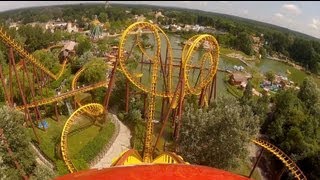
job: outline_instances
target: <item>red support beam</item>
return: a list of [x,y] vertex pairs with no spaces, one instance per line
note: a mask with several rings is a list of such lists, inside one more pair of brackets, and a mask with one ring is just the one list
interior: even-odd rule
[[[9,51],[9,92],[10,96],[9,96],[11,104],[11,107],[15,106],[14,105],[13,96],[13,89],[12,85],[13,81],[12,74],[12,66],[13,66],[10,59],[14,57],[11,56],[10,49]],[[11,49],[13,48],[9,48]]]
[[38,105],[37,107],[37,102],[36,102],[35,97],[36,95],[34,87],[34,83],[32,79],[32,78],[28,72],[30,72],[27,69],[25,62],[25,60],[22,65],[23,66],[24,74],[26,74],[27,82],[28,83],[31,90],[31,94],[33,102],[35,102],[36,104],[34,105],[36,105],[34,109],[35,111],[36,120],[39,124],[41,118],[41,114]]
[[34,133],[38,142],[40,143],[40,141],[35,130],[34,125],[30,117],[29,111],[27,107],[26,97],[25,96],[21,88],[21,83],[19,78],[18,75],[15,64],[15,62],[13,54],[13,50],[14,49],[10,48],[10,57],[9,59],[11,63],[13,66],[14,71],[18,85],[21,97],[22,97],[25,113],[27,117],[27,121],[28,119],[30,123]]
[[255,169],[259,163],[263,153],[264,149],[262,147],[261,150],[257,159],[248,177],[248,178],[252,178],[251,177]]
[[58,112],[59,114],[57,104],[59,103],[55,103],[55,113],[56,119],[59,123],[59,115]]
[[217,73],[215,74],[214,87],[214,99],[216,99],[217,95]]
[[129,96],[130,92],[129,87],[129,82],[130,81],[126,80],[126,99],[125,108],[125,112],[128,113],[129,111],[129,102],[130,94]]
[[5,99],[7,105],[12,107],[12,104],[10,96],[7,91],[6,87],[5,78],[3,74],[2,65],[1,63],[0,65],[0,77],[2,85],[4,91],[4,95]]

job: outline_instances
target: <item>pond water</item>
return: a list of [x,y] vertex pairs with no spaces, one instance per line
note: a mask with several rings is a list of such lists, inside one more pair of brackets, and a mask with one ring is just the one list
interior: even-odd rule
[[[308,76],[305,72],[298,70],[291,66],[281,62],[269,59],[263,59],[259,61],[251,62],[254,68],[255,68],[261,73],[265,73],[271,70],[277,74],[282,75],[287,77],[291,80],[299,84],[304,80],[304,78]],[[176,64],[179,60],[177,59],[181,57],[182,48],[184,48],[178,44],[184,40],[177,35],[168,35],[172,48],[174,61]],[[241,65],[247,68],[242,62],[236,59],[223,56],[223,57],[220,56],[218,64],[219,69],[227,70],[232,70],[234,65],[240,66]],[[227,91],[224,81],[225,77],[228,74],[224,72],[217,72],[217,79],[218,83],[217,85],[218,93],[217,91],[218,96],[225,95],[231,95]],[[166,51],[166,47],[165,38],[161,37],[162,42],[161,47],[161,56],[165,58]],[[149,43],[154,44],[154,40],[149,33]],[[152,56],[153,54],[153,49],[147,49],[146,52]],[[320,80],[317,78],[319,85]],[[291,74],[286,73],[289,71]],[[178,68],[177,70],[174,72],[178,72]]]
[[[256,63],[255,62],[255,66],[261,71],[259,72],[263,73],[263,74],[271,70],[277,74],[282,75],[287,77],[291,80],[299,84],[302,83],[302,82],[308,75],[303,71],[296,69],[293,67],[282,62],[277,61],[269,59],[262,59],[260,62]],[[288,71],[292,74],[288,74],[287,72]]]

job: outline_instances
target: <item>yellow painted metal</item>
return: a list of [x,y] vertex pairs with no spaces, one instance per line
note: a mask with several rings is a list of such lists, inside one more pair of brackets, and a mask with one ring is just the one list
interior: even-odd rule
[[292,159],[276,146],[266,141],[259,139],[252,139],[253,142],[258,145],[262,147],[267,150],[273,154],[285,164],[285,165],[297,179],[302,180],[307,180],[307,178],[304,174]]
[[55,80],[59,79],[65,68],[65,66],[62,66],[62,68],[58,74],[56,75],[54,74],[41,64],[34,56],[30,54],[20,45],[13,40],[3,29],[3,27],[0,27],[0,39],[9,46],[13,48],[22,58],[30,62],[43,71],[47,75]]
[[79,108],[69,117],[64,126],[62,131],[61,138],[61,150],[63,159],[68,168],[68,170],[72,173],[77,171],[76,167],[75,167],[71,161],[68,156],[67,143],[67,137],[70,129],[74,121],[82,114],[86,113],[86,111],[90,111],[90,115],[97,116],[99,116],[105,113],[105,109],[104,108],[101,104],[95,103],[89,103],[91,104],[87,104]]
[[[211,81],[212,83],[213,78],[216,73],[218,67],[219,55],[219,45],[215,38],[211,35],[205,34],[201,35],[198,35],[194,36],[188,40],[191,44],[187,43],[183,50],[182,55],[182,59],[185,72],[184,71],[184,76],[186,84],[186,89],[187,93],[198,95],[201,93],[201,89],[202,89],[207,86]],[[201,77],[200,78],[200,83],[196,87],[192,87],[189,83],[188,70],[189,72],[192,62],[193,64],[192,59],[193,54],[202,46],[206,46],[205,45],[207,46],[205,54],[201,57],[200,62],[200,67],[201,69],[205,68],[203,66],[206,59],[210,62],[209,71],[206,77],[205,78]]]
[[[172,54],[172,50],[169,38],[166,35],[158,26],[151,24],[147,22],[136,22],[128,27],[122,34],[119,45],[119,58],[120,66],[122,71],[129,81],[139,89],[149,94],[152,94],[158,97],[173,97],[174,93],[171,88],[172,88],[172,62],[173,58]],[[142,53],[149,59],[150,59],[152,64],[160,64],[160,59],[159,57],[161,53],[157,54],[158,50],[160,52],[161,45],[161,41],[160,36],[161,34],[165,39],[167,44],[168,52],[168,58],[167,56],[168,64],[168,73],[167,77],[168,79],[167,83],[168,87],[168,91],[163,92],[156,90],[154,93],[152,90],[152,83],[148,84],[149,86],[143,85],[145,84],[140,83],[139,77],[136,76],[127,69],[126,64],[126,56],[124,52],[128,37],[133,34],[137,34],[138,39],[135,45],[137,45]],[[139,33],[133,33],[140,29],[141,30],[149,30],[155,39],[156,50],[155,51],[156,53],[150,56],[142,46],[139,40]]]
[[[85,92],[101,87],[106,86],[106,82],[104,81],[102,81],[97,83],[83,87],[80,88],[75,90],[66,92],[56,96],[44,99],[41,99],[37,101],[35,101],[25,106],[28,108],[32,108],[36,106],[39,106],[52,103],[52,102],[56,102],[67,98],[70,97],[74,96],[77,94]],[[24,109],[24,106],[17,106],[16,108],[17,110],[21,110]]]
[[[150,163],[152,160],[152,143],[153,129],[153,125],[155,106],[155,96],[160,96],[164,97],[169,95],[170,92],[160,92],[162,93],[156,91],[156,87],[158,75],[159,65],[161,60],[160,57],[161,40],[158,32],[160,28],[149,23],[145,22],[138,22],[131,25],[126,29],[122,35],[119,46],[119,56],[120,66],[127,79],[138,88],[143,91],[149,94],[148,113],[147,119],[147,123],[144,150],[143,158],[143,162]],[[152,76],[151,80],[150,87],[147,87],[141,83],[137,78],[136,74],[132,73],[128,70],[126,66],[126,62],[127,58],[124,52],[126,42],[128,35],[137,30],[141,30],[143,29],[148,29],[153,35],[155,39],[156,47],[155,54],[152,56],[148,55],[141,45],[138,45],[140,49],[149,59],[152,63]],[[166,42],[169,44],[170,46],[170,42]],[[171,50],[171,45],[170,48]],[[172,67],[167,67],[170,68]]]
[[182,157],[174,153],[170,152],[164,152],[157,157],[151,162],[147,162],[143,161],[143,160],[137,151],[133,151],[129,149],[129,150],[122,152],[120,156],[118,158],[114,159],[112,164],[111,167],[113,166],[120,165],[130,165],[149,164],[189,164],[189,163],[184,161]]
[[157,157],[156,157],[152,163],[155,164],[187,164],[183,159],[182,157],[174,153],[170,152],[164,152],[161,154]]

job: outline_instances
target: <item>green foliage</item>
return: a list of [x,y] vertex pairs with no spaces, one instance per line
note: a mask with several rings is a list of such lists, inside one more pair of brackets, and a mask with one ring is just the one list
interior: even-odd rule
[[132,139],[131,137],[131,143],[134,149],[135,149],[140,152],[142,152],[144,145],[145,136],[146,130],[146,125],[145,123],[141,121],[137,121],[136,125],[134,126],[133,137]]
[[267,80],[271,82],[272,84],[275,79],[275,73],[272,71],[268,71],[265,75]]
[[261,54],[261,58],[266,58],[267,54],[267,52],[265,48],[261,47],[259,50],[259,54]]
[[[115,125],[112,123],[108,123],[108,125],[104,127],[102,127],[98,135],[83,147],[76,156],[77,157],[81,157],[77,159],[84,159],[83,160],[88,163],[95,158],[98,154],[104,147],[108,142],[112,136],[114,132]],[[80,164],[81,164],[81,160],[80,160]]]
[[[265,122],[263,130],[275,144],[287,154],[294,158],[294,160],[298,161],[299,167],[303,169],[308,169],[308,173],[307,176],[314,176],[316,174],[316,164],[310,164],[310,158],[315,157],[314,155],[320,151],[320,132],[319,115],[314,111],[311,110],[319,104],[315,100],[319,99],[319,94],[315,94],[318,90],[314,84],[309,80],[305,80],[300,88],[300,92],[289,90],[283,91],[277,94],[274,99],[274,105],[271,117]],[[310,103],[317,103],[311,105]]]
[[52,72],[54,73],[58,73],[61,68],[61,64],[60,66],[58,58],[54,56],[54,55],[51,51],[41,50],[36,50],[33,54],[33,56],[41,62],[44,66],[50,70],[56,70]]
[[106,75],[108,68],[108,67],[103,59],[101,59],[95,58],[88,62],[90,63],[85,64],[84,68],[86,68],[84,72],[83,73],[83,82],[87,84],[91,84],[95,82],[99,82],[107,79]]
[[55,177],[55,173],[51,170],[53,169],[48,169],[48,168],[42,165],[37,164],[37,165],[34,173],[35,174],[30,177],[31,180],[49,180]]
[[91,52],[87,51],[88,52],[84,52],[84,54],[79,57],[74,59],[71,63],[71,65],[73,72],[75,72],[80,69],[80,68],[84,66],[84,64],[85,64],[94,58],[93,54]]
[[237,166],[237,158],[244,159],[247,155],[247,146],[250,142],[250,139],[256,135],[259,129],[259,124],[258,117],[254,116],[249,106],[242,106],[233,98],[226,98],[224,97],[211,104],[208,109],[195,109],[188,104],[184,113],[182,127],[179,142],[180,154],[190,163],[210,166],[220,168],[229,169]]
[[24,41],[27,46],[25,47],[29,52],[33,52],[36,50],[37,50],[48,47],[50,44],[54,44],[55,43],[61,39],[58,34],[54,34],[54,35],[50,32],[49,31],[45,31],[38,25],[37,25],[33,27],[30,25],[22,25],[18,30],[19,37],[21,36],[20,40],[18,41],[22,41],[20,43]]
[[98,54],[102,56],[103,54],[103,53],[107,52],[110,48],[109,43],[108,45],[108,40],[106,39],[99,39],[97,42],[97,47],[98,45],[97,51],[98,49]]
[[89,39],[90,38],[88,38],[84,36],[81,36],[77,38],[77,42],[79,43],[76,47],[76,52],[78,56],[80,56],[84,54],[86,52],[91,50],[92,49],[92,45]]
[[115,82],[113,92],[111,93],[110,102],[110,106],[119,110],[119,111],[124,110],[125,110],[125,97],[126,89],[125,87],[126,79],[123,74],[117,71],[115,74]]
[[245,88],[243,95],[240,100],[241,105],[242,104],[246,104],[250,105],[252,102],[253,94],[252,90],[252,86],[251,81],[248,81],[248,82]]
[[107,14],[103,12],[101,12],[98,17],[98,18],[100,22],[104,23],[108,21],[108,14]]
[[315,114],[320,115],[319,109],[320,97],[320,92],[318,88],[316,83],[311,80],[310,78],[306,78],[303,82],[300,88],[300,90],[298,94],[299,99],[306,105],[306,107],[311,113],[315,115]]
[[253,47],[252,49],[253,42],[249,34],[245,32],[241,32],[234,41],[234,47],[239,50],[243,51],[244,53],[248,55],[252,55],[253,53]]
[[[2,129],[8,144],[12,151],[14,156],[19,163],[26,174],[30,174],[34,172],[36,163],[34,155],[29,145],[31,139],[28,135],[25,128],[22,126],[24,117],[23,118],[23,114],[18,111],[16,111],[5,106],[0,109],[0,128]],[[1,172],[1,179],[4,176],[16,176],[10,173],[17,172],[14,170],[10,170],[16,168],[11,157],[7,152],[7,150],[4,146],[0,146],[0,155],[1,155],[0,159],[2,159],[3,163],[1,163],[1,169],[3,168],[3,175]]]

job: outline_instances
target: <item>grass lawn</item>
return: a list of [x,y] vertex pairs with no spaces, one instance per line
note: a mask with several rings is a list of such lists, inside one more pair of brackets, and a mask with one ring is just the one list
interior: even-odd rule
[[222,55],[226,55],[232,53],[240,54],[241,55],[246,58],[251,58],[251,56],[247,55],[241,51],[235,50],[230,49],[226,48],[220,46],[220,54]]
[[[95,124],[86,118],[82,118],[79,122],[74,124],[71,129],[68,138],[68,150],[69,156],[74,164],[79,170],[84,169],[88,167],[87,163],[95,157],[102,149],[109,140],[114,132],[114,124],[109,122],[103,127]],[[60,139],[62,130],[65,123],[68,117],[66,116],[60,116],[59,122],[50,118],[46,118],[49,128],[45,131],[38,129],[36,131],[39,137],[40,141],[39,147],[45,155],[49,159],[56,165],[57,169],[57,175],[61,175],[69,173],[67,168],[62,158],[60,148]],[[35,138],[31,128],[30,127],[29,132],[34,140]]]

